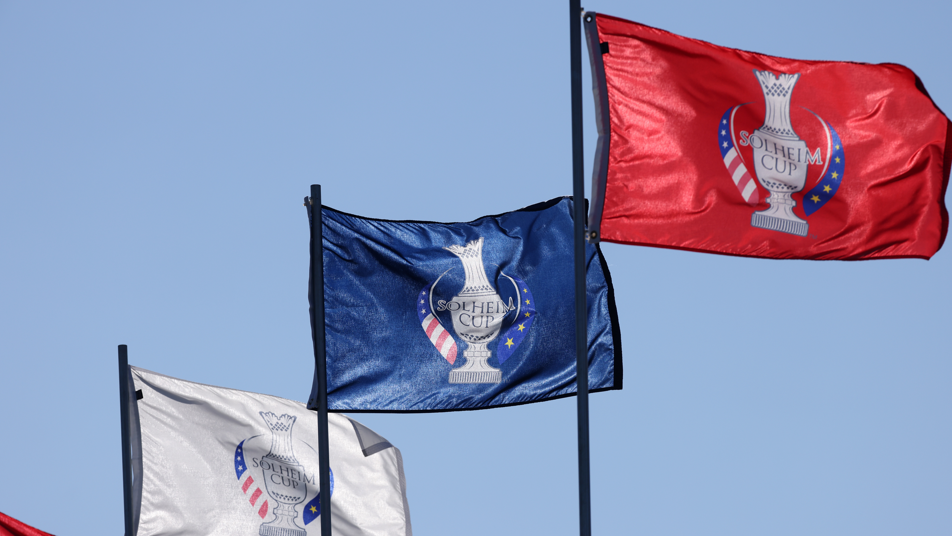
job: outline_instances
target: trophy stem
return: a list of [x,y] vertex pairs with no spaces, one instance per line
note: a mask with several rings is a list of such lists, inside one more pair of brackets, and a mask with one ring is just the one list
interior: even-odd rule
[[501,370],[495,368],[487,364],[492,352],[486,350],[486,343],[469,343],[469,347],[464,351],[463,355],[466,361],[461,367],[451,370],[449,378],[449,383],[453,384],[470,383],[499,383],[503,380]]
[[796,203],[790,193],[772,192],[766,201],[771,205],[767,210],[756,212],[752,215],[751,225],[754,227],[778,231],[803,237],[807,236],[809,224],[794,214],[792,210]]
[[[281,526],[269,524],[262,524],[259,529],[259,536],[306,536],[306,530],[298,528],[289,528],[285,526]],[[281,506],[275,508],[275,513],[277,517],[274,523],[280,523],[286,525],[293,525],[293,517],[279,513]]]

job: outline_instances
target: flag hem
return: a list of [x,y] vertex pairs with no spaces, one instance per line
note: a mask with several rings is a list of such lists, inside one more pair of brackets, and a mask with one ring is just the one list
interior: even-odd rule
[[623,367],[621,333],[620,324],[618,317],[612,278],[607,262],[598,243],[594,245],[606,283],[607,291],[609,314],[612,332],[612,344],[614,352],[613,372],[614,386],[610,388],[597,389],[589,392],[597,392],[603,390],[621,390],[623,387]]
[[712,254],[735,257],[763,259],[774,261],[780,261],[801,260],[814,262],[819,261],[857,261],[880,260],[905,259],[913,259],[930,260],[932,256],[916,255],[908,255],[870,256],[847,258],[818,258],[796,257],[768,257],[761,255],[724,252],[710,249],[693,248],[658,244],[635,241],[627,241],[610,238],[603,238],[602,241],[624,245],[638,246],[701,253]]
[[495,214],[481,216],[471,221],[455,222],[444,222],[421,220],[401,220],[377,218],[363,216],[350,213],[330,207],[326,205],[322,205],[322,210],[328,210],[346,216],[363,220],[392,223],[436,224],[450,226],[464,224],[474,224],[481,220],[488,218],[498,218],[516,212],[533,212],[545,210],[554,206],[565,199],[572,199],[572,196],[561,196],[537,203],[518,209]]
[[[328,407],[328,412],[335,413],[366,413],[389,414],[437,413],[442,413],[472,411],[478,411],[501,408],[512,407],[549,401],[576,396],[577,392],[572,392],[559,395],[551,396],[541,399],[502,404],[488,405],[478,407],[460,408],[436,409],[381,409],[367,410],[339,408]],[[590,393],[621,390],[619,379],[616,379],[616,385],[589,390]]]
[[143,478],[142,441],[140,418],[138,407],[138,400],[132,371],[133,366],[127,364],[127,378],[128,404],[129,436],[130,452],[125,452],[123,456],[129,456],[133,474],[132,491],[132,528],[133,534],[128,536],[136,536],[138,532],[141,510]]
[[129,365],[130,371],[133,369],[170,379],[176,381],[189,383],[201,386],[244,393],[255,395],[267,396],[280,399],[289,402],[303,404],[303,402],[286,398],[271,394],[232,388],[198,382],[193,381],[171,376],[161,373],[155,372],[151,370],[136,366]]
[[587,12],[583,17],[592,76],[592,88],[595,107],[595,116],[598,135],[592,175],[591,196],[591,208],[589,214],[588,237],[590,242],[597,243],[600,239],[600,226],[605,198],[611,141],[611,127],[610,106],[603,57],[598,33],[596,12]]
[[[950,174],[952,170],[952,122],[947,119],[947,128],[945,144],[945,149],[943,157],[943,171],[944,177],[942,186],[938,201],[939,201],[942,226],[939,242],[936,253],[942,248],[947,237],[949,224],[949,214],[945,203],[945,199],[948,189]],[[933,105],[941,112],[941,110],[933,101]],[[922,87],[923,92],[928,96],[923,85]],[[917,84],[922,84],[916,76]]]

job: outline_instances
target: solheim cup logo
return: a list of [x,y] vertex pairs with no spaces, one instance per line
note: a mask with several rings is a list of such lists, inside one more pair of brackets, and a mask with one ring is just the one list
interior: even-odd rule
[[[304,506],[302,521],[306,527],[320,515],[320,493],[316,493],[318,485],[316,472],[309,472],[294,454],[292,430],[296,420],[296,416],[261,411],[260,415],[271,432],[267,437],[263,434],[250,437],[237,445],[234,460],[235,471],[241,491],[262,521],[259,530],[259,536],[306,536],[308,531],[296,522],[299,516],[296,506],[312,496]],[[316,450],[305,442],[297,441],[298,445],[308,451],[314,460],[317,456]],[[332,470],[330,476],[330,492],[333,496],[334,479]],[[270,439],[270,448],[264,456],[259,455],[268,444],[266,439]],[[266,521],[270,512],[274,515],[273,519]],[[269,505],[275,505],[272,512]]]
[[[723,114],[718,129],[719,148],[725,165],[740,194],[749,205],[756,207],[760,201],[757,182],[771,194],[766,200],[770,208],[754,212],[751,217],[751,226],[806,237],[809,233],[809,223],[794,211],[800,199],[802,215],[809,217],[833,198],[841,183],[845,166],[843,148],[836,130],[812,110],[791,106],[794,88],[801,77],[799,73],[790,74],[753,70],[764,97],[762,109],[759,103],[751,102],[732,107]],[[753,180],[749,172],[751,162],[757,181]],[[809,191],[801,197],[798,193],[809,187]],[[760,122],[758,129],[750,128]]]
[[307,482],[304,478],[304,469],[295,456],[291,444],[291,433],[296,417],[285,414],[279,417],[273,413],[259,412],[271,431],[272,437],[271,448],[267,455],[262,458],[260,464],[263,469],[264,481],[267,492],[278,505],[274,509],[275,519],[260,526],[259,536],[306,536],[306,531],[296,525],[294,520],[298,515],[294,506],[304,501],[307,495]]
[[455,364],[458,351],[456,341],[445,325],[451,325],[454,333],[466,346],[463,352],[465,363],[449,372],[449,384],[502,383],[502,371],[489,363],[493,353],[490,345],[499,338],[496,354],[498,364],[502,365],[515,351],[525,338],[536,316],[535,302],[527,285],[521,279],[500,272],[494,287],[487,276],[482,255],[484,240],[480,238],[463,245],[451,245],[444,248],[458,258],[463,269],[462,286],[454,295],[444,296],[454,282],[459,283],[458,273],[452,268],[443,273],[432,283],[423,288],[418,296],[417,311],[421,324],[427,337],[437,350],[451,365]]

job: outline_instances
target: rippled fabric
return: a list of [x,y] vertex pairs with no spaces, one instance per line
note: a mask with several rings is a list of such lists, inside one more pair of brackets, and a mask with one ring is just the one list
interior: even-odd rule
[[[135,536],[320,536],[317,415],[300,403],[272,396],[198,384],[130,367],[133,389],[141,392],[141,400],[132,395],[129,403],[138,410],[133,426],[133,444],[141,446],[141,463],[136,466],[136,506],[141,508]],[[343,415],[330,414],[328,431],[331,484],[332,531],[337,536],[412,536],[402,458],[398,449],[364,426]]]
[[[469,223],[447,223],[375,220],[346,214],[326,207],[322,210],[328,401],[329,410],[403,412],[469,410],[535,402],[576,394],[572,200],[560,198],[505,214],[484,217]],[[621,349],[609,273],[598,248],[589,244],[586,251],[587,279],[589,381],[592,392],[622,388]],[[460,335],[485,337],[490,355],[483,368],[499,372],[466,372],[470,343]],[[493,296],[482,304],[465,296],[471,282],[478,288],[473,295]],[[316,378],[308,406],[317,406]],[[485,281],[475,284],[480,266],[485,271]],[[451,377],[464,382],[478,380],[486,383],[451,383]],[[493,329],[479,330],[484,321]]]
[[48,533],[39,530],[15,519],[0,512],[0,536],[53,536]]
[[[949,121],[932,101],[917,76],[903,65],[793,60],[717,46],[617,18],[590,14],[595,20],[586,24],[591,50],[600,55],[603,72],[595,74],[596,99],[611,119],[600,130],[608,153],[596,182],[604,181],[604,206],[595,207],[601,239],[613,242],[755,257],[813,259],[929,258],[942,246],[948,229],[948,215],[944,202],[952,157]],[[754,216],[770,208],[766,183],[757,178],[764,179],[771,173],[806,171],[805,183],[792,195],[794,219],[782,220]],[[776,131],[791,143],[766,146],[757,134],[782,120],[769,117],[768,86],[799,74],[787,103],[791,124]],[[757,71],[769,73],[769,85],[761,85]]]

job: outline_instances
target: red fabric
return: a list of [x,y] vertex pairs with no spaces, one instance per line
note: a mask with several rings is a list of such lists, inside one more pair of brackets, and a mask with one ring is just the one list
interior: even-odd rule
[[53,536],[48,533],[38,530],[0,512],[0,536]]
[[[931,100],[915,73],[902,65],[793,60],[721,47],[617,18],[596,15],[600,42],[609,44],[604,56],[610,115],[610,148],[600,235],[605,241],[754,257],[816,259],[930,258],[943,244],[949,223],[944,200],[952,158],[952,124]],[[790,123],[811,152],[821,148],[825,165],[839,157],[824,148],[833,146],[825,123],[840,136],[845,163],[834,195],[821,206],[808,192],[814,187],[823,189],[824,165],[808,163],[804,189],[792,195],[794,214],[809,224],[806,237],[751,225],[754,212],[770,209],[767,199],[770,193],[756,178],[754,156],[777,167],[785,164],[753,151],[753,140],[743,147],[741,131],[749,135],[765,124],[766,97],[754,70],[800,75],[789,99]],[[731,174],[720,150],[719,126],[725,113],[738,105],[731,135],[757,189],[745,200]],[[815,212],[807,216],[804,203],[814,203]]]

